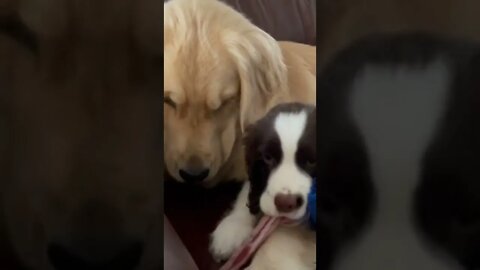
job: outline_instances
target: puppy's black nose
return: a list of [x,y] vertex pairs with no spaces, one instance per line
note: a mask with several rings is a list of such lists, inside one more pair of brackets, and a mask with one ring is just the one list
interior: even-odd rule
[[274,198],[274,203],[278,211],[282,213],[288,213],[293,211],[296,210],[301,207],[304,201],[302,196],[301,195],[289,194],[284,194],[280,193],[282,194],[277,194]]
[[47,254],[50,262],[56,270],[95,270],[106,269],[131,270],[135,269],[138,265],[143,252],[143,245],[140,243],[132,243],[127,245],[111,258],[100,258],[96,257],[82,256],[68,248],[59,244],[52,244],[48,246]]
[[180,169],[179,171],[179,175],[188,183],[196,183],[201,182],[207,178],[209,174],[209,169],[193,170],[184,170]]

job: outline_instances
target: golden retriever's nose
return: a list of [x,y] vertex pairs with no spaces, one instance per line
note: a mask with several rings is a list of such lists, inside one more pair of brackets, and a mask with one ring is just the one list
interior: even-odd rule
[[185,182],[190,183],[197,183],[201,182],[207,178],[210,172],[209,168],[205,167],[203,162],[201,158],[195,155],[194,155],[189,158],[184,167],[179,169],[179,174]]
[[301,207],[304,201],[301,195],[290,194],[286,194],[280,193],[282,194],[277,194],[274,199],[274,203],[278,211],[282,213],[288,213],[293,211],[296,210]]
[[49,245],[47,252],[50,261],[55,270],[70,270],[105,269],[128,270],[136,269],[140,261],[140,259],[143,253],[143,245],[139,242],[133,242],[119,248],[119,246],[111,247],[120,250],[111,258],[91,258],[87,256],[82,256],[65,246],[58,244],[53,244]]
[[201,182],[207,178],[209,174],[209,169],[193,170],[184,170],[180,169],[179,172],[180,176],[188,183],[197,183]]

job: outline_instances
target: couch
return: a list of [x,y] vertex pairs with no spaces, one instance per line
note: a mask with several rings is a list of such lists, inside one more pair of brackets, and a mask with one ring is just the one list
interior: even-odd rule
[[[170,179],[166,179],[165,186],[165,214],[172,227],[171,233],[178,233],[180,239],[193,258],[198,269],[203,270],[218,269],[218,265],[212,259],[208,251],[209,236],[224,213],[229,208],[240,188],[239,184],[225,184],[217,188],[210,190],[195,188],[176,183]],[[222,0],[244,14],[255,24],[270,34],[278,40],[293,41],[312,45],[316,45],[316,0]],[[166,258],[169,262],[176,260],[181,261],[185,260],[183,251],[179,251],[177,258],[171,256],[176,252],[169,252],[170,257]],[[196,266],[189,266],[193,270]],[[165,246],[165,250],[171,247]],[[170,270],[178,270],[171,268]]]

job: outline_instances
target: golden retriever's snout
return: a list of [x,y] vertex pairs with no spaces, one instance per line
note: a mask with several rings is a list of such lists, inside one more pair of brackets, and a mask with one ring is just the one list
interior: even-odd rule
[[196,156],[191,156],[193,157],[189,158],[184,167],[179,169],[179,174],[186,183],[190,183],[192,184],[201,182],[207,178],[210,172],[210,170],[204,163],[200,157]]
[[47,247],[47,254],[50,264],[57,270],[86,269],[107,269],[132,270],[137,268],[143,253],[143,242],[127,235],[122,229],[120,225],[120,215],[114,208],[96,203],[89,203],[80,209],[74,219],[74,225],[71,230],[67,235],[63,235],[60,240],[55,240],[49,243]]

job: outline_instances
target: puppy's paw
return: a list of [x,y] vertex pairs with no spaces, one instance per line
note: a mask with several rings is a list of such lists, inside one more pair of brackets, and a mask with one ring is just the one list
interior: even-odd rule
[[223,219],[212,234],[211,234],[210,251],[216,261],[222,261],[228,259],[232,254],[244,241],[248,239],[250,235],[253,230],[253,223],[249,220],[231,216],[227,216],[227,217]]

